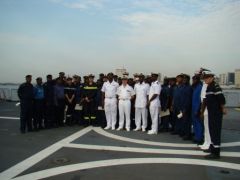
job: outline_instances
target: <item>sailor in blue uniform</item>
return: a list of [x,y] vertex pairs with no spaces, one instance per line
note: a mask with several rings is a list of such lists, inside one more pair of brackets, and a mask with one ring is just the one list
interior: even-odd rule
[[173,95],[172,109],[173,111],[175,124],[174,131],[171,133],[174,135],[178,134],[179,135],[183,136],[183,120],[182,113],[184,104],[183,89],[183,79],[184,75],[182,74],[180,74],[176,77],[177,85],[174,90]]
[[34,129],[35,131],[39,130],[43,128],[44,109],[44,89],[42,83],[42,78],[40,77],[39,76],[36,80],[36,86],[34,88],[34,110],[33,123]]
[[26,126],[29,133],[30,132],[32,131],[32,118],[33,114],[32,113],[33,107],[33,103],[34,93],[33,86],[31,83],[32,79],[32,75],[28,75],[24,78],[26,78],[26,82],[20,85],[18,91],[18,96],[20,100],[21,113],[20,114],[20,129],[21,133],[25,133],[26,131]]
[[73,116],[76,104],[76,87],[73,85],[72,78],[68,77],[67,80],[67,84],[64,88],[65,101],[66,107],[67,105],[66,118],[66,124],[70,126],[73,125],[74,125],[74,120]]
[[[170,96],[169,79],[165,78],[163,83],[161,92],[160,97],[161,109],[163,112],[167,112],[165,111],[169,110],[169,108],[170,102],[169,104]],[[167,132],[169,129],[169,117],[170,119],[169,115],[165,115],[167,116],[162,116],[161,119],[161,127],[160,131],[163,132]]]
[[185,74],[184,73],[183,80],[183,96],[182,94],[183,102],[182,112],[183,114],[183,140],[192,140],[191,133],[191,124],[192,126],[191,119],[191,113],[192,95],[192,89],[190,85],[190,76]]
[[194,135],[193,141],[197,143],[197,144],[201,144],[203,140],[203,123],[200,117],[201,103],[201,96],[202,84],[201,80],[200,75],[196,75],[192,77],[192,86],[193,90],[192,101],[192,120]]
[[65,99],[64,88],[63,81],[59,78],[57,78],[56,83],[56,85],[54,87],[54,94],[55,110],[55,116],[56,120],[55,124],[57,127],[62,126],[64,126],[64,119],[65,103]]
[[43,85],[44,89],[45,111],[44,124],[45,128],[50,128],[54,126],[55,116],[54,99],[54,82],[52,78],[52,74],[51,76],[50,74],[46,76],[47,83],[46,81]]
[[174,114],[172,106],[173,104],[172,105],[173,101],[173,97],[176,86],[176,79],[175,77],[173,78],[169,78],[169,106],[170,110],[169,123],[171,127],[169,130],[172,132],[173,132],[175,128],[176,118],[175,119]]
[[214,80],[214,73],[210,72],[206,72],[204,75],[204,80],[207,85],[208,83],[208,86],[206,92],[206,98],[204,99],[202,112],[204,112],[205,107],[207,107],[208,111],[209,125],[209,130],[212,143],[209,150],[210,154],[204,157],[207,159],[219,159],[220,157],[220,152],[221,136],[222,122],[223,116],[226,112],[226,110],[224,106],[225,104],[225,98],[220,87]]

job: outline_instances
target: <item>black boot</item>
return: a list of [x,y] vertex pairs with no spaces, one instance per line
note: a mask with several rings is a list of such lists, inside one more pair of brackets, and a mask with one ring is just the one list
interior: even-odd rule
[[214,148],[212,144],[211,144],[208,149],[203,151],[205,153],[211,153],[213,148]]
[[205,155],[205,159],[210,159],[208,160],[216,159],[220,159],[220,148],[216,148],[212,145],[210,146],[211,148],[211,154],[210,154],[206,156]]

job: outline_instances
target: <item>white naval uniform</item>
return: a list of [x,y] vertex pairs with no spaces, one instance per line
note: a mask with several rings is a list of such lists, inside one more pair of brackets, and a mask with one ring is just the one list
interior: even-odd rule
[[[135,121],[136,129],[141,129],[141,127],[144,131],[147,127],[147,97],[149,94],[150,87],[149,84],[143,82],[142,84],[139,83],[135,84],[134,89],[136,95],[135,106]],[[141,118],[142,120],[142,128],[141,125]]]
[[131,103],[131,99],[135,94],[135,93],[132,87],[128,85],[124,86],[122,85],[118,88],[118,92],[117,92],[119,100],[119,129],[122,129],[124,125],[124,115],[126,119],[126,123],[125,126],[127,130],[130,130],[130,121]]
[[105,113],[107,122],[107,128],[110,128],[115,129],[116,124],[117,120],[117,100],[116,98],[117,94],[117,90],[119,86],[119,84],[117,82],[113,81],[111,83],[108,81],[104,83],[101,91],[105,93],[104,106]]
[[[207,149],[209,148],[211,143],[211,139],[209,131],[209,126],[208,115],[208,111],[206,106],[204,113],[204,144],[201,146],[199,146],[203,149]],[[208,85],[205,83],[203,83],[203,86],[201,92],[201,100],[203,103],[203,99],[206,97],[206,93],[207,87]]]
[[154,133],[158,133],[158,121],[159,115],[160,101],[159,97],[161,90],[161,84],[157,81],[153,82],[152,82],[149,93],[149,101],[155,93],[156,94],[158,95],[154,100],[150,102],[150,108],[149,106],[150,112],[152,123],[151,132]]

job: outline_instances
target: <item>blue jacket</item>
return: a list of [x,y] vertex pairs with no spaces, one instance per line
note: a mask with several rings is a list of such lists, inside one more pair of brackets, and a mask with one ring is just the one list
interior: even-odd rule
[[36,85],[34,88],[34,99],[39,100],[43,100],[44,98],[44,90],[43,86]]
[[195,115],[196,114],[200,111],[201,105],[201,97],[202,83],[200,83],[193,88],[192,103],[192,111]]
[[55,85],[54,88],[54,93],[55,99],[65,99],[64,88],[64,86],[60,85]]
[[33,100],[34,96],[34,94],[33,85],[29,83],[24,83],[20,85],[18,89],[18,96],[21,102],[31,102]]
[[162,109],[165,110],[169,108],[169,103],[170,91],[170,87],[169,89],[168,85],[162,85],[162,89],[160,95],[160,100]]
[[52,81],[48,82],[47,82],[43,84],[44,89],[44,93],[45,101],[48,105],[53,105],[54,103],[54,82]]
[[174,112],[178,114],[179,113],[181,112],[179,111],[183,111],[184,100],[183,95],[183,85],[179,85],[175,87],[173,94],[173,106]]
[[183,93],[182,97],[183,103],[182,112],[184,112],[189,114],[191,113],[192,99],[192,87],[189,85],[183,85]]

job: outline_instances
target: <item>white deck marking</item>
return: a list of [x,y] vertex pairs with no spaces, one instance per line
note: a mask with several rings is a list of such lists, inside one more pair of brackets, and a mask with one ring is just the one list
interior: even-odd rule
[[[55,152],[64,147],[80,148],[85,149],[106,150],[128,152],[142,153],[165,154],[192,155],[201,156],[205,155],[201,151],[185,150],[163,149],[139,148],[122,147],[106,146],[90,145],[76,144],[70,143],[78,138],[89,132],[93,130],[102,135],[115,139],[123,141],[148,145],[164,146],[173,147],[196,147],[191,144],[160,143],[160,142],[145,141],[128,138],[119,136],[109,133],[105,131],[100,128],[94,128],[90,126],[75,133],[65,138],[21,162],[10,168],[0,174],[0,179],[8,180],[13,178],[16,179],[28,179],[30,180],[39,179],[69,172],[85,169],[89,169],[97,167],[102,167],[118,165],[131,164],[148,164],[159,163],[180,164],[184,164],[199,165],[219,167],[240,170],[240,164],[229,163],[225,162],[210,161],[193,159],[170,158],[146,158],[124,159],[120,159],[83,163],[44,170],[26,175],[20,177],[14,178],[15,177]],[[239,152],[221,152],[222,156],[229,157],[240,157]],[[225,143],[226,147],[238,146],[240,142],[234,142],[232,143]]]
[[0,116],[0,119],[7,119],[16,120],[20,120],[20,118],[18,117],[8,117]]
[[67,173],[82,170],[105,167],[113,166],[126,165],[147,164],[178,164],[191,165],[208,166],[222,168],[227,169],[240,170],[240,164],[231,163],[215,161],[200,160],[194,159],[172,158],[128,158],[126,159],[117,159],[98,161],[89,162],[70,165],[44,170],[37,172],[21,176],[21,177],[14,178],[14,180],[36,180],[50,177]]
[[[207,154],[203,152],[195,150],[183,150],[165,149],[161,149],[143,148],[123,147],[115,146],[110,146],[94,145],[78,144],[74,144],[70,143],[70,144],[65,145],[65,147],[76,148],[82,149],[101,150],[111,151],[130,152],[140,153],[159,154],[163,154],[180,155],[199,156],[204,156]],[[240,157],[240,153],[238,152],[221,152],[221,156],[226,157]]]
[[0,179],[6,180],[11,179],[16,176],[28,169],[34,165],[50,155],[63,147],[67,144],[82,136],[92,130],[92,127],[88,127],[86,128],[81,130],[54,144],[45,149],[30,157],[25,160],[6,170],[0,174]]
[[[194,144],[190,144],[174,143],[168,143],[160,142],[150,141],[135,139],[130,138],[117,135],[110,133],[106,131],[101,128],[97,127],[94,127],[93,130],[98,133],[106,137],[108,137],[114,139],[123,141],[128,142],[140,144],[149,145],[157,146],[172,147],[176,147],[191,148],[195,148],[198,146]],[[227,147],[240,146],[240,142],[232,142],[228,143],[222,143],[221,147]]]

